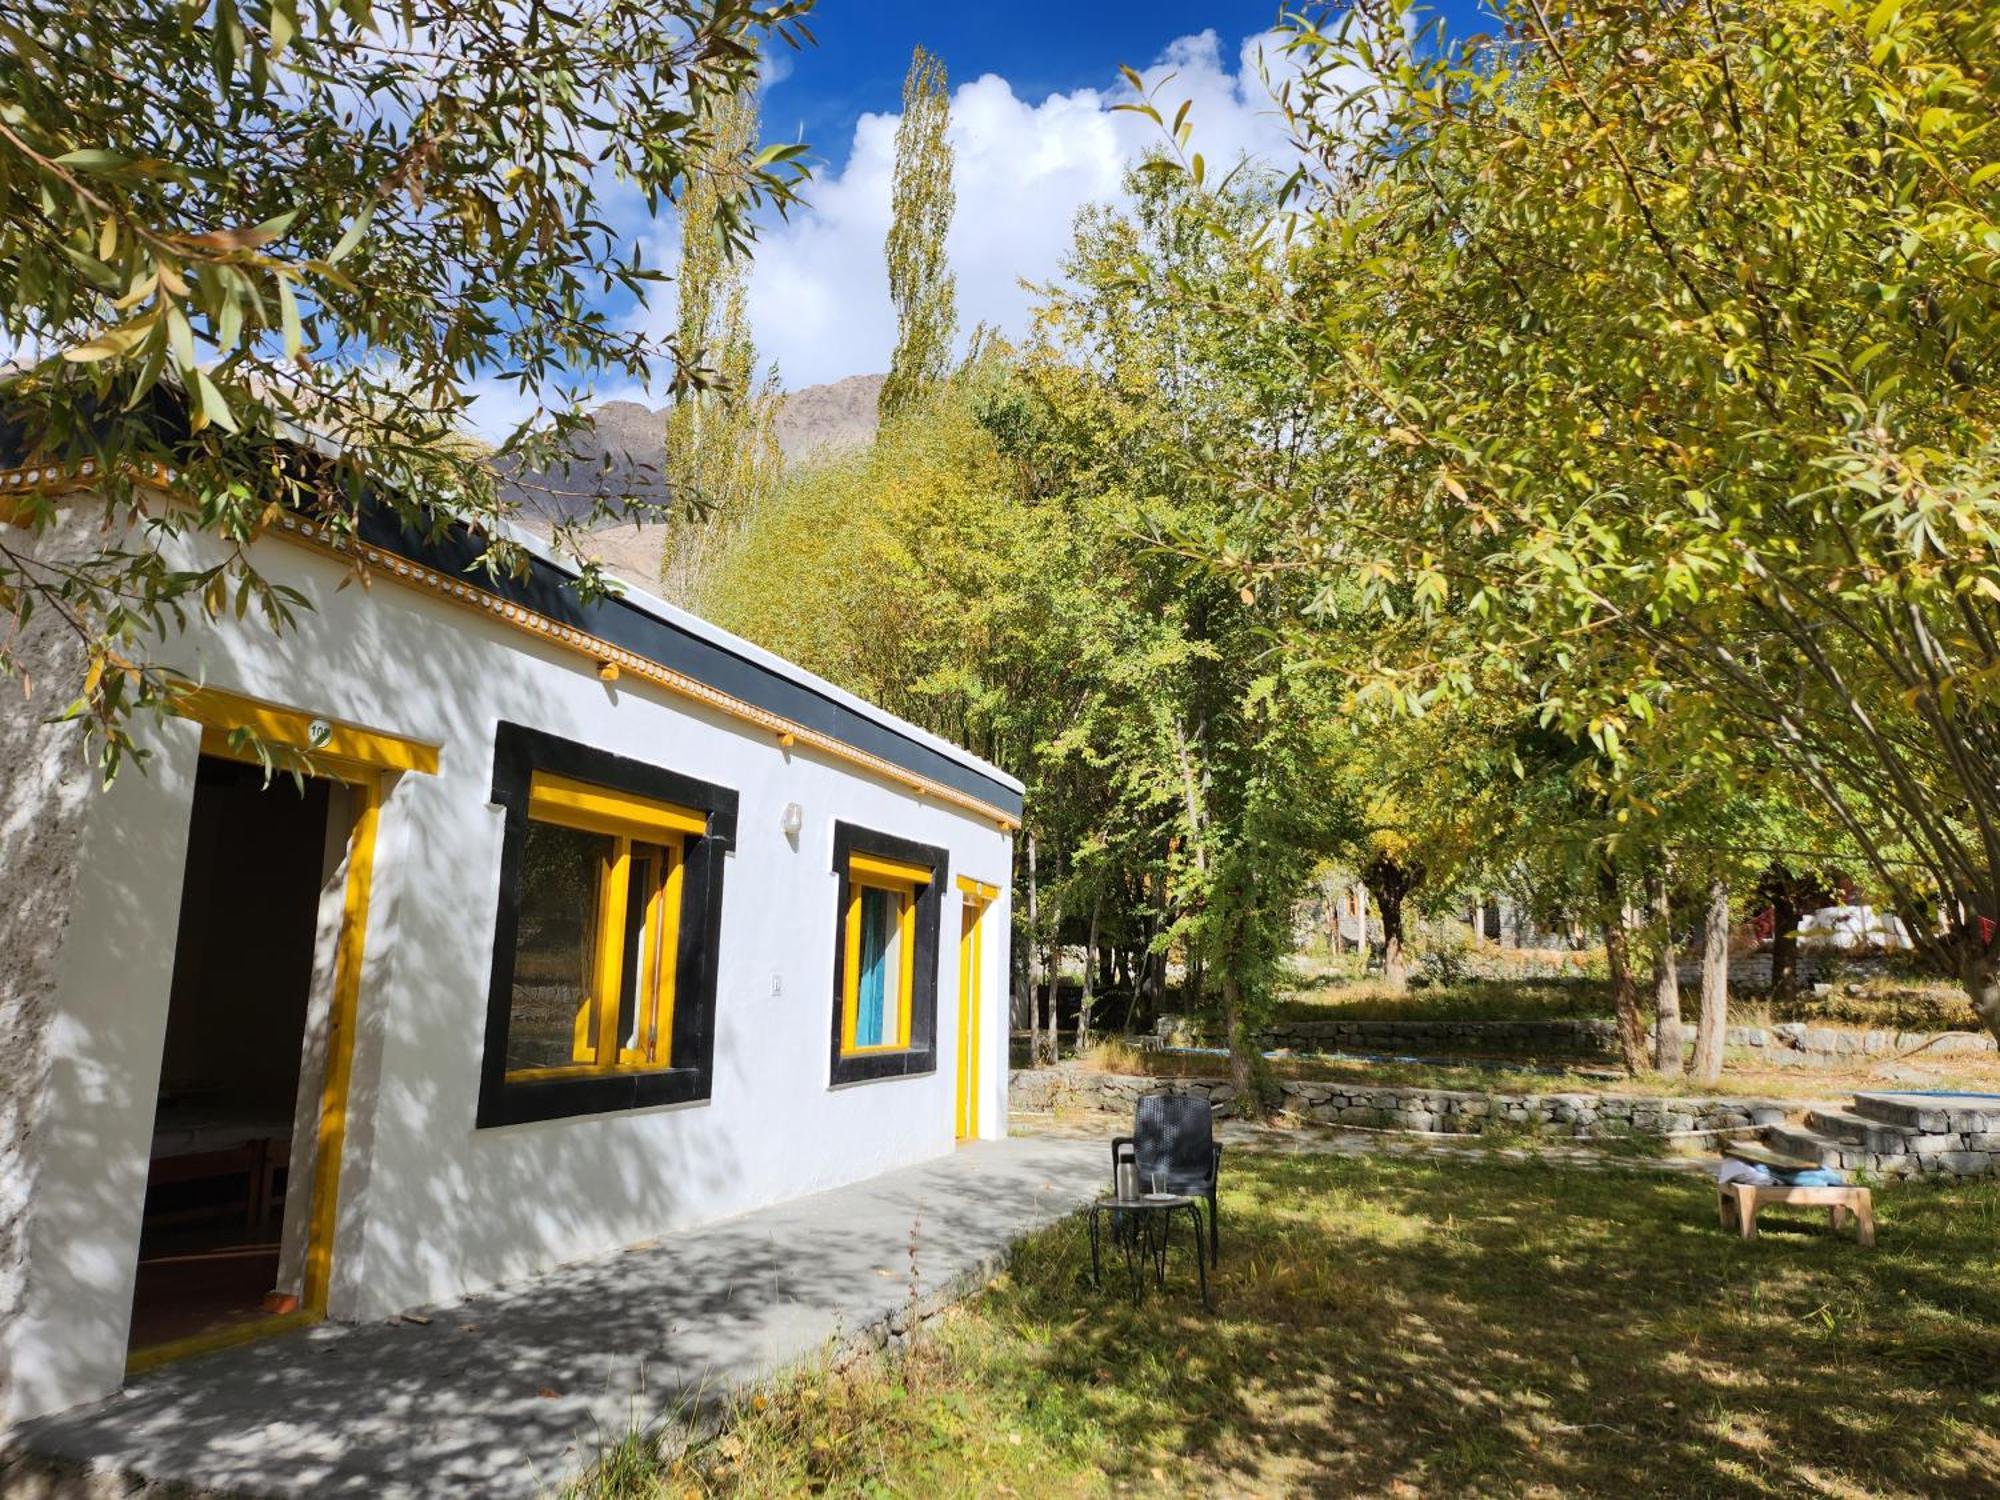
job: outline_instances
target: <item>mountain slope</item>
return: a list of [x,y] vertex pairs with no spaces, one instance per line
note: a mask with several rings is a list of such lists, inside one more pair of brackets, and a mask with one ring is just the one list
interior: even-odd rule
[[[666,411],[630,401],[609,401],[593,411],[594,427],[573,445],[574,463],[537,471],[502,473],[503,491],[520,507],[519,518],[533,531],[545,537],[554,524],[587,514],[599,486],[609,484],[652,503],[667,504],[671,498],[662,473]],[[873,440],[882,375],[865,373],[783,395],[774,424],[778,443],[787,464],[864,446]],[[641,528],[624,523],[594,531],[589,554],[616,575],[647,588],[656,588],[667,527],[656,523]]]

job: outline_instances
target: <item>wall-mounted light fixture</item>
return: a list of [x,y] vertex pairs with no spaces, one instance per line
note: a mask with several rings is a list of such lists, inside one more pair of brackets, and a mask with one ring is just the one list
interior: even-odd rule
[[800,834],[803,824],[803,810],[798,802],[787,802],[781,816],[781,830],[787,838],[795,838]]

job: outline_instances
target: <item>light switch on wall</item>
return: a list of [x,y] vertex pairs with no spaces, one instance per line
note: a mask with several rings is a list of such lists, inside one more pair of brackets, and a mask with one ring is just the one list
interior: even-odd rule
[[781,972],[773,970],[770,980],[770,995],[775,999],[783,996],[783,977]]

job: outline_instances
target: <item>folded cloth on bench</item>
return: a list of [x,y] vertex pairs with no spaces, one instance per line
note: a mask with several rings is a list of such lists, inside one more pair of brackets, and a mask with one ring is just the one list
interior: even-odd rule
[[1847,1181],[1843,1173],[1837,1170],[1823,1167],[1810,1167],[1797,1170],[1774,1169],[1779,1182],[1784,1186],[1811,1187],[1844,1186]]
[[1775,1186],[1779,1179],[1771,1170],[1761,1165],[1742,1161],[1733,1157],[1725,1157],[1718,1162],[1714,1169],[1714,1175],[1719,1184],[1741,1183],[1760,1187]]

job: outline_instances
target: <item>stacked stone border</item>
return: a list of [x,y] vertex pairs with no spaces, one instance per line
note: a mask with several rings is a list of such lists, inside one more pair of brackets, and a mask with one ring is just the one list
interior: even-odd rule
[[[1477,1135],[1492,1132],[1540,1133],[1578,1138],[1754,1135],[1801,1106],[1776,1100],[1743,1098],[1687,1098],[1587,1093],[1518,1094],[1287,1080],[1281,1083],[1284,1110],[1317,1123],[1442,1134]],[[1170,1078],[1092,1072],[1069,1064],[1016,1072],[1010,1077],[1010,1108],[1027,1112],[1090,1110],[1129,1115],[1139,1097],[1153,1092],[1199,1095],[1219,1107],[1233,1103],[1237,1091],[1223,1078]]]
[[[1647,1138],[1716,1142],[1732,1139],[1765,1140],[1787,1155],[1883,1176],[2000,1176],[2000,1097],[1988,1108],[1965,1098],[1931,1100],[1922,1095],[1859,1094],[1851,1111],[1826,1103],[1746,1097],[1668,1097],[1603,1093],[1522,1094],[1282,1080],[1282,1109],[1301,1118],[1325,1125],[1463,1136],[1505,1133],[1578,1139]],[[1072,1063],[1013,1072],[1009,1086],[1010,1109],[1021,1112],[1096,1111],[1129,1118],[1140,1096],[1157,1092],[1197,1095],[1222,1108],[1236,1099],[1235,1088],[1221,1078],[1171,1078],[1092,1072]]]
[[[1344,1020],[1280,1022],[1260,1035],[1265,1050],[1321,1051],[1338,1050],[1378,1053],[1469,1052],[1508,1056],[1616,1056],[1618,1046],[1615,1022],[1601,1019],[1497,1021]],[[1836,1067],[1850,1064],[1858,1057],[1876,1058],[1917,1053],[1927,1056],[1996,1054],[2000,1046],[1988,1033],[1844,1029],[1795,1022],[1761,1026],[1732,1026],[1725,1031],[1725,1047],[1750,1052],[1758,1062],[1777,1067]],[[1185,1031],[1168,1030],[1161,1039],[1171,1043],[1190,1039]]]

